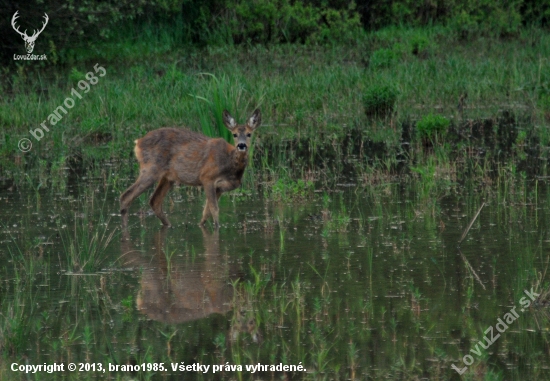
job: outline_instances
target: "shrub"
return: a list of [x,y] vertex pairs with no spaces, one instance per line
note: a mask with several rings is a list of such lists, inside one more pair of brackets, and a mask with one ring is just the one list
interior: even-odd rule
[[541,93],[539,96],[538,104],[541,110],[545,112],[550,112],[550,94],[546,93]]
[[522,24],[522,16],[520,13],[521,3],[513,3],[506,5],[502,3],[489,0],[479,0],[477,1],[466,1],[461,4],[457,3],[456,10],[449,20],[448,24],[457,34],[460,39],[466,40],[477,37],[481,34],[503,37],[516,36]]
[[391,66],[395,62],[397,61],[398,56],[396,52],[392,49],[378,49],[372,53],[370,58],[369,65],[374,68],[387,67]]
[[477,35],[479,31],[479,27],[478,23],[472,15],[464,11],[462,11],[449,20],[449,25],[451,29],[456,33],[458,38],[464,40],[468,40],[473,36]]
[[347,5],[339,5],[335,7],[320,5],[310,1],[272,0],[259,2],[254,0],[227,0],[226,5],[228,12],[223,12],[219,22],[224,25],[229,25],[229,32],[232,41],[238,43],[250,41],[255,43],[284,42],[316,43],[353,41],[361,32],[361,22],[354,1]]
[[69,75],[69,80],[75,83],[81,80],[84,80],[85,78],[85,73],[81,72],[77,69],[74,67],[73,67],[70,74]]
[[435,44],[427,37],[423,35],[415,34],[411,39],[411,53],[416,56],[423,55],[427,54],[429,50],[434,48]]
[[550,120],[550,90],[547,89],[543,87],[539,91],[537,104],[539,108],[543,113],[543,114],[547,120]]
[[311,181],[305,181],[301,179],[295,181],[289,178],[279,178],[272,188],[272,195],[273,199],[278,200],[306,199],[313,191],[314,189],[314,183]]
[[418,133],[422,139],[433,140],[446,134],[447,131],[450,124],[450,121],[444,117],[439,115],[435,115],[430,113],[422,118],[420,121],[418,121],[416,126]]
[[376,85],[367,89],[363,97],[363,103],[367,117],[385,117],[393,113],[396,103],[398,95],[398,91],[395,87],[387,85]]

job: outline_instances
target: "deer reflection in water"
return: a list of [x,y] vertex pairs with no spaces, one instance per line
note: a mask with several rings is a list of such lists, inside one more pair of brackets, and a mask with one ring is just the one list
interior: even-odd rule
[[230,330],[230,337],[234,342],[241,333],[248,333],[254,342],[261,343],[262,337],[255,320],[243,307],[238,297],[234,297],[234,288],[231,282],[239,278],[237,265],[229,265],[220,253],[219,240],[219,230],[215,229],[212,233],[201,227],[205,250],[204,255],[198,255],[192,263],[182,263],[165,250],[167,228],[163,227],[155,236],[155,248],[152,252],[145,254],[135,248],[131,242],[128,230],[124,228],[121,244],[122,260],[124,265],[128,267],[141,268],[140,288],[136,299],[137,309],[151,319],[168,324],[177,324],[205,318],[212,314],[225,314],[235,309]]

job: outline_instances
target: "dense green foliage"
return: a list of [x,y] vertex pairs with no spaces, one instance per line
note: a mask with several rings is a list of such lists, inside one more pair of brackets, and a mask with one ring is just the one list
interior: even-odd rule
[[363,100],[366,116],[383,117],[389,115],[394,111],[397,99],[398,92],[394,87],[387,85],[380,85],[376,84],[366,89]]
[[[31,65],[7,71],[0,95],[0,176],[20,184],[65,182],[62,169],[69,167],[79,172],[92,168],[114,173],[109,175],[121,192],[135,176],[134,141],[152,129],[168,126],[186,126],[213,136],[221,136],[227,130],[220,123],[221,110],[227,108],[240,123],[257,107],[261,108],[263,124],[255,136],[250,166],[245,175],[245,188],[254,189],[265,180],[273,184],[284,174],[295,181],[312,179],[308,171],[319,171],[329,179],[345,171],[372,180],[418,164],[425,140],[416,131],[417,122],[430,113],[440,115],[450,121],[443,158],[454,158],[471,150],[486,153],[482,158],[471,157],[497,165],[499,160],[513,159],[518,168],[545,175],[550,138],[548,88],[550,79],[544,69],[544,62],[550,55],[548,34],[537,28],[524,28],[517,39],[480,38],[466,43],[457,43],[455,36],[443,27],[427,28],[387,28],[373,33],[357,48],[349,46],[327,46],[315,47],[299,44],[229,46],[204,49],[178,49],[173,40],[144,28],[137,40],[105,44],[99,52],[89,52],[88,59],[70,66],[36,72]],[[71,95],[76,105],[38,141],[30,134]],[[107,74],[78,99],[72,95],[96,64],[104,65]],[[388,48],[398,53],[399,58],[381,66],[371,65],[368,53]],[[24,138],[32,140],[32,150],[22,154],[17,143]],[[462,176],[472,176],[467,170]]]
[[[517,36],[521,26],[530,25],[546,26],[550,16],[550,0],[491,1],[453,0],[430,2],[420,2],[409,0],[380,0],[356,3],[352,1],[332,0],[270,0],[266,1],[244,0],[147,0],[111,2],[92,0],[81,1],[35,0],[22,4],[1,0],[0,5],[4,15],[0,22],[0,33],[3,37],[0,43],[1,61],[12,63],[12,54],[23,53],[21,38],[11,27],[11,15],[20,11],[19,26],[30,31],[39,27],[44,13],[48,13],[50,20],[48,26],[37,41],[37,51],[49,53],[48,63],[69,62],[78,59],[78,49],[97,49],[100,44],[113,39],[120,39],[120,34],[129,33],[131,28],[140,28],[144,25],[154,25],[156,30],[166,28],[179,45],[213,45],[241,43],[261,43],[298,42],[311,44],[353,42],[363,35],[363,29],[368,31],[391,25],[423,26],[435,24],[448,25],[459,38],[469,39],[479,35],[504,36]],[[419,40],[417,48],[424,43]]]
[[418,132],[421,137],[432,140],[436,138],[444,135],[447,131],[450,124],[450,121],[446,118],[440,115],[435,115],[430,113],[417,122],[416,128]]
[[[5,3],[9,15],[19,9],[21,29],[37,27],[46,8],[51,21],[37,41],[36,54],[47,52],[48,61],[15,61],[8,55],[0,83],[0,178],[26,182],[28,178],[44,180],[68,167],[81,169],[102,168],[106,162],[114,162],[119,173],[132,178],[135,162],[132,156],[133,141],[156,127],[185,125],[211,136],[231,137],[221,123],[221,110],[228,109],[241,122],[255,107],[261,107],[265,124],[257,135],[249,169],[252,176],[260,173],[275,181],[284,173],[293,179],[321,169],[328,179],[328,169],[372,177],[372,172],[396,173],[415,161],[424,141],[438,129],[436,122],[419,134],[425,114],[439,115],[449,121],[446,158],[480,144],[499,157],[521,158],[520,166],[545,174],[547,164],[533,166],[527,161],[546,155],[550,134],[547,127],[550,117],[549,41],[546,26],[546,2],[455,2],[417,3],[406,1],[361,3],[337,1],[296,1],[284,0],[257,2],[247,0],[100,2],[88,1],[77,3],[48,1],[25,8]],[[39,140],[30,135],[71,95],[76,105]],[[7,52],[24,53],[22,40],[11,28],[9,18],[0,20]],[[95,84],[85,84],[95,65],[104,66],[107,74]],[[22,138],[32,139],[32,151],[22,154],[17,145]],[[81,99],[73,96],[75,89],[85,90]]]
[[[484,168],[485,159],[491,166],[509,157],[517,168],[538,175],[546,175],[547,146],[550,141],[548,89],[550,74],[545,63],[550,55],[548,34],[539,28],[523,28],[519,37],[504,40],[482,37],[466,43],[460,43],[448,28],[388,28],[372,33],[355,46],[311,46],[302,44],[248,45],[180,49],[168,33],[144,27],[113,43],[105,43],[99,51],[79,51],[82,58],[69,66],[38,71],[32,65],[23,65],[5,75],[0,84],[0,177],[25,184],[30,180],[45,185],[62,180],[63,169],[69,167],[78,172],[92,168],[115,172],[121,192],[135,176],[134,141],[152,129],[168,126],[186,126],[213,136],[222,136],[226,129],[220,123],[221,110],[227,108],[240,123],[258,106],[262,111],[263,124],[255,136],[250,166],[245,175],[247,190],[265,181],[277,181],[283,175],[294,180],[331,179],[344,171],[372,181],[386,174],[405,173],[411,164],[418,168],[424,140],[416,131],[417,122],[429,114],[440,115],[450,121],[441,158],[464,163],[464,177],[472,176],[468,162],[476,160],[475,168]],[[38,141],[31,135],[69,96],[75,99],[74,107]],[[97,63],[105,67],[106,74],[79,99],[73,95]],[[372,65],[372,53],[390,48],[399,57],[383,65]],[[17,147],[22,138],[31,139],[33,146],[31,152],[23,153]],[[468,152],[486,152],[483,156],[473,158]]]
[[[0,0],[8,16],[0,20],[0,58],[6,61],[0,80],[0,187],[3,191],[5,263],[1,291],[0,347],[8,360],[40,364],[65,359],[133,364],[158,361],[199,361],[209,363],[304,362],[310,370],[309,379],[449,379],[451,365],[516,298],[527,285],[541,286],[547,240],[547,215],[541,212],[550,202],[548,189],[541,190],[550,174],[550,35],[546,29],[550,1],[376,0],[359,4],[340,0],[145,0],[116,2],[31,0],[25,8]],[[142,212],[149,209],[145,192],[134,204],[133,247],[116,235],[118,197],[136,178],[138,171],[133,142],[155,128],[177,125],[232,140],[220,117],[226,108],[241,124],[256,107],[262,110],[262,126],[255,132],[242,187],[221,198],[228,233],[219,240],[222,255],[246,271],[245,282],[232,284],[243,299],[234,298],[234,321],[244,301],[257,304],[257,319],[267,338],[262,347],[226,343],[224,327],[228,320],[221,316],[175,327],[155,323],[132,307],[142,270],[127,275],[130,253],[152,259],[149,241],[161,252],[162,239],[150,236],[152,222]],[[470,380],[537,379],[545,369],[546,334],[535,338],[531,321],[521,318],[523,336],[512,333],[497,345],[503,356],[478,359],[465,378]],[[166,201],[180,222],[160,259],[170,267],[178,261],[200,264],[202,238],[193,226],[202,209],[196,188],[180,187]],[[48,54],[48,61],[15,62],[10,55],[24,53],[22,40],[10,27],[10,16],[19,9],[22,30],[35,28],[46,10],[51,22],[37,41],[36,54]],[[472,232],[473,251],[465,253],[484,278],[477,287],[469,265],[458,272],[460,258],[446,249],[455,247],[460,232],[482,202],[491,205],[491,214],[476,222]],[[68,276],[66,272],[102,271],[95,277]],[[0,365],[0,380],[14,375],[8,367]],[[57,118],[51,116],[64,105],[69,110]],[[26,139],[32,146],[28,152],[19,144]]]

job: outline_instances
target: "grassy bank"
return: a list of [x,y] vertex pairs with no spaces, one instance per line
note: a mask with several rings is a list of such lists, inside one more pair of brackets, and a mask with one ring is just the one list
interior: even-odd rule
[[[241,121],[257,106],[263,110],[263,125],[256,137],[252,166],[247,175],[249,189],[264,181],[274,181],[282,177],[324,180],[347,174],[374,182],[387,176],[446,172],[458,182],[478,171],[480,179],[493,177],[501,169],[527,175],[545,175],[548,156],[550,102],[549,35],[540,29],[524,29],[518,37],[509,39],[480,38],[462,42],[447,29],[434,27],[425,29],[390,28],[359,37],[353,46],[261,45],[226,46],[197,49],[180,47],[170,33],[155,32],[150,28],[125,33],[126,37],[83,52],[74,52],[74,65],[38,70],[32,62],[3,73],[0,100],[0,172],[5,184],[41,186],[66,182],[67,171],[80,177],[90,170],[124,188],[137,173],[132,142],[154,128],[165,126],[186,126],[195,130],[206,130],[217,123],[222,109],[227,108]],[[429,115],[443,116],[449,126],[439,131],[428,123],[427,133],[417,132],[418,122]],[[49,123],[49,117],[69,96],[75,103],[54,126]],[[24,154],[18,148],[18,141],[27,137],[34,146]],[[29,132],[39,128],[43,136],[39,141]],[[105,69],[106,75],[93,70],[96,63]],[[49,131],[40,126],[45,121]]]

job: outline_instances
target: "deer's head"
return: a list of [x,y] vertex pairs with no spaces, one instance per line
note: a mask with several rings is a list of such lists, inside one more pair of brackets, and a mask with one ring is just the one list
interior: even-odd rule
[[261,123],[261,114],[259,109],[256,109],[251,117],[247,120],[246,124],[242,125],[238,125],[233,117],[225,110],[223,112],[223,121],[225,125],[232,133],[234,138],[235,146],[239,152],[245,153],[250,145],[250,140],[252,133]]
[[40,34],[44,29],[47,24],[49,19],[46,13],[43,17],[45,20],[42,27],[39,31],[34,30],[32,36],[28,36],[25,29],[25,32],[20,32],[15,22],[18,17],[18,10],[14,15],[12,19],[11,24],[15,31],[20,34],[25,42],[25,47],[28,53],[32,53],[34,47],[35,41]]

